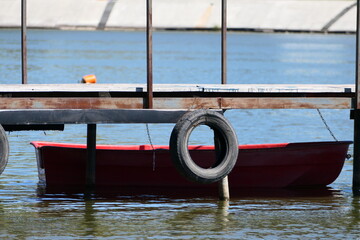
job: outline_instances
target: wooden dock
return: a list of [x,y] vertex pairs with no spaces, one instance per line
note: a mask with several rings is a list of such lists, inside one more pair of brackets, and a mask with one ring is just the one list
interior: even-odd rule
[[[96,124],[109,123],[176,123],[184,113],[198,109],[212,109],[221,111],[231,109],[350,109],[355,123],[354,138],[354,165],[353,186],[354,194],[360,194],[360,99],[359,86],[360,82],[359,57],[359,28],[357,33],[356,83],[348,85],[322,85],[310,84],[306,85],[268,84],[226,84],[226,0],[222,0],[221,63],[221,84],[153,84],[152,75],[152,0],[147,0],[147,84],[67,84],[39,85],[27,84],[26,25],[26,1],[22,0],[22,84],[0,84],[0,124],[7,130],[51,129],[66,124],[88,124],[88,170],[87,179],[88,185],[95,185],[95,166]],[[228,200],[228,195],[220,197]]]
[[189,85],[163,84],[153,86],[153,110],[146,109],[147,96],[146,85],[136,84],[77,84],[55,85],[1,85],[0,94],[0,122],[6,129],[6,125],[57,124],[140,123],[174,123],[186,111],[198,109],[215,109],[219,110],[238,109],[351,109],[355,96],[355,85],[277,85],[255,84],[245,85],[241,84],[231,85],[212,85],[208,84],[200,85],[193,84]]

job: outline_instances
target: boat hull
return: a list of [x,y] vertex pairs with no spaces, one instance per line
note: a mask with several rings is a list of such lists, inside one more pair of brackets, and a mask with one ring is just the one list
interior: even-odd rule
[[[230,189],[241,188],[279,188],[305,186],[325,186],[333,182],[341,172],[350,142],[312,142],[304,143],[267,144],[257,145],[239,145],[239,155],[236,165],[228,177]],[[217,184],[201,184],[188,181],[176,171],[171,161],[168,146],[154,146],[154,150],[150,145],[128,146],[114,146],[98,145],[96,153],[96,187],[132,188],[136,187],[172,189],[192,189],[196,188],[207,189],[217,188]],[[86,152],[86,145],[53,143],[47,142],[32,142],[36,150],[39,174],[40,180],[44,181],[47,187],[80,187],[85,186]],[[204,166],[214,159],[214,151],[212,146],[190,146],[189,150],[192,157],[199,165]]]

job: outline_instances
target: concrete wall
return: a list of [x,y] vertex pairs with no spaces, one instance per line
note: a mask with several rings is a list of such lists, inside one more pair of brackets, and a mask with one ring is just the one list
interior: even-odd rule
[[[228,27],[232,29],[296,31],[307,31],[354,32],[356,28],[356,1],[346,0],[228,0]],[[82,28],[95,29],[99,27],[101,21],[108,29],[117,28],[145,28],[145,0],[27,0],[28,27],[70,29]],[[153,23],[155,28],[202,28],[213,29],[221,26],[220,18],[221,0],[153,0]],[[21,0],[0,0],[0,27],[20,27]]]

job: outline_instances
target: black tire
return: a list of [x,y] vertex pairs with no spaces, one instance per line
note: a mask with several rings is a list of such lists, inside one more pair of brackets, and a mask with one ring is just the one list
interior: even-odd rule
[[6,166],[8,161],[9,151],[9,145],[6,133],[2,126],[0,124],[0,174],[3,172]]
[[[170,139],[170,151],[172,160],[177,170],[188,180],[200,183],[212,183],[220,180],[229,174],[233,168],[237,160],[238,152],[238,141],[234,130],[229,122],[225,119],[223,115],[212,110],[196,110],[196,111],[185,113],[179,120],[172,131]],[[215,163],[211,167],[206,169],[199,166],[192,159],[188,150],[188,143],[190,135],[195,128],[201,125],[206,125],[213,129],[216,139],[215,143],[217,159]]]

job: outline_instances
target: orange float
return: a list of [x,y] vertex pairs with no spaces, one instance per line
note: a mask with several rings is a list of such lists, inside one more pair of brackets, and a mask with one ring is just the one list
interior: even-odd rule
[[93,74],[89,74],[91,75],[87,75],[83,76],[83,77],[81,81],[81,83],[92,84],[96,83],[97,79],[96,81],[96,76]]

